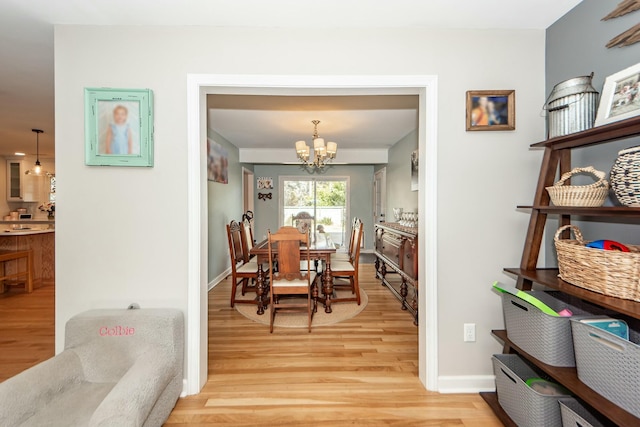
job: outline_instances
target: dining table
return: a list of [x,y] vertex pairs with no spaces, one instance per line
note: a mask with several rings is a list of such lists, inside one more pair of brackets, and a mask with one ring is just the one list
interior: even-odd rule
[[[334,245],[329,245],[325,242],[319,241],[309,245],[310,258],[315,261],[323,261],[323,270],[321,276],[323,299],[326,313],[331,313],[331,298],[333,294],[333,278],[331,274],[331,254],[335,253],[336,249]],[[266,239],[253,246],[250,250],[250,256],[257,256],[258,269],[256,281],[257,305],[257,314],[260,315],[264,314],[266,292],[267,288],[266,274],[263,268],[263,264],[269,264],[269,255],[268,240]],[[272,244],[272,253],[277,259],[277,244]],[[317,288],[313,287],[313,298],[317,303],[318,297]],[[301,246],[301,257],[306,254],[306,246]]]

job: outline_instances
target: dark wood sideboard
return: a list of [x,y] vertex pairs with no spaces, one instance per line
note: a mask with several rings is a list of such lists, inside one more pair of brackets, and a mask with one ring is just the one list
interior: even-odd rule
[[[418,228],[404,227],[397,223],[380,223],[374,224],[375,232],[375,251],[376,259],[375,263],[376,275],[382,282],[401,302],[401,309],[410,311],[414,318],[414,322],[417,326],[418,317]],[[401,286],[397,290],[387,278],[388,273],[397,273],[401,279]],[[410,302],[406,299],[409,292],[409,285],[413,288],[412,297]]]

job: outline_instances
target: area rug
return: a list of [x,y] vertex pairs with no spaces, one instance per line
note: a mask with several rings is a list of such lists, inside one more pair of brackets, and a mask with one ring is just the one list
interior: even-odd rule
[[[361,288],[360,292],[361,298],[361,304],[358,306],[356,302],[342,302],[331,305],[332,313],[329,314],[325,313],[323,304],[319,302],[317,312],[313,314],[312,327],[332,325],[354,317],[364,310],[368,303],[368,296]],[[278,311],[275,317],[274,324],[275,327],[295,328],[307,328],[307,314],[302,312],[286,312]],[[247,318],[258,323],[269,325],[270,313],[270,307],[267,307],[263,315],[256,315],[257,308],[254,304],[236,304],[235,307],[238,312]],[[351,292],[347,290],[341,290],[336,292],[338,297],[347,297],[351,296]],[[291,300],[293,303],[296,299]]]

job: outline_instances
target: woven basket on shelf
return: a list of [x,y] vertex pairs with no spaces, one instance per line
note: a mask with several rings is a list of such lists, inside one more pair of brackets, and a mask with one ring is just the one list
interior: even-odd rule
[[[586,207],[599,207],[603,205],[608,194],[609,188],[608,182],[604,178],[605,172],[595,170],[592,166],[581,168],[576,168],[562,175],[561,179],[552,186],[546,187],[551,199],[552,203],[557,206]],[[580,173],[589,173],[595,176],[599,180],[591,184],[577,186],[571,185],[564,185],[564,183],[574,175]]]
[[[574,225],[567,225],[559,228],[555,234],[554,242],[557,252],[560,278],[569,283],[602,294],[619,298],[640,301],[640,246],[626,245],[631,252],[626,252],[588,248],[578,227]],[[575,236],[575,240],[565,239],[560,238],[561,233],[567,229],[571,229]]]
[[640,146],[636,146],[619,152],[616,160],[611,170],[610,176],[611,186],[620,203],[626,206],[635,207],[640,207]]

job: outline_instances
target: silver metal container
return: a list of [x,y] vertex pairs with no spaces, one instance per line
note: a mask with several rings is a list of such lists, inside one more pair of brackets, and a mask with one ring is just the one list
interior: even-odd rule
[[548,137],[551,138],[569,134],[585,130],[593,127],[598,106],[598,101],[599,93],[593,88],[592,84],[593,72],[588,76],[576,77],[562,82],[555,85],[548,98],[544,108],[547,112],[547,117]]

